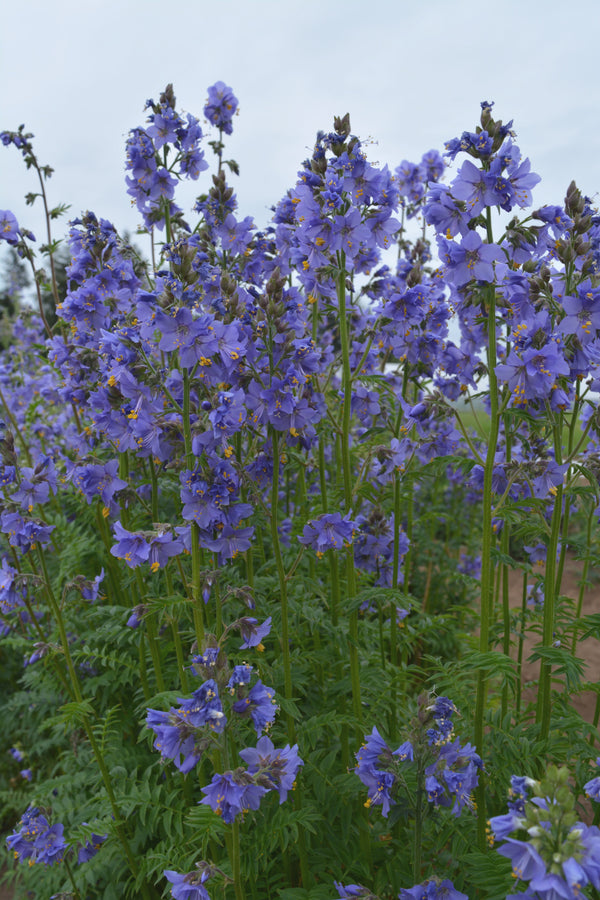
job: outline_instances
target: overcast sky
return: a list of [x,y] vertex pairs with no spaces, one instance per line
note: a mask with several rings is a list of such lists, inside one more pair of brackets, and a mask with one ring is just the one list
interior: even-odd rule
[[[404,159],[419,161],[422,153],[477,125],[481,100],[495,101],[494,114],[505,121],[513,118],[519,146],[543,181],[534,192],[534,204],[561,203],[569,181],[574,178],[583,191],[600,203],[600,80],[598,73],[600,37],[600,3],[596,0],[507,0],[499,4],[466,0],[240,0],[101,0],[23,0],[2,5],[0,37],[0,129],[14,130],[22,122],[34,135],[39,160],[57,170],[49,185],[50,203],[70,202],[72,217],[89,208],[121,229],[135,230],[140,221],[124,189],[124,144],[129,128],[144,124],[144,101],[158,96],[168,82],[173,82],[179,108],[201,117],[208,86],[220,79],[232,87],[241,107],[225,152],[239,162],[242,174],[235,181],[242,215],[252,215],[260,227],[270,220],[269,208],[293,185],[299,165],[311,149],[317,129],[330,129],[334,115],[350,112],[353,133],[374,142],[368,148],[369,159],[395,167]],[[13,210],[21,224],[41,233],[39,214],[24,205],[23,195],[37,187],[14,148],[0,148],[0,208]],[[207,189],[210,176],[204,172],[188,194],[189,199]]]

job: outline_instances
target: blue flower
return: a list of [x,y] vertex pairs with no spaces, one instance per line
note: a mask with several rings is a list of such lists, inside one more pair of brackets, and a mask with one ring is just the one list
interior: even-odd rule
[[208,805],[227,823],[231,824],[238,815],[249,809],[258,809],[262,796],[267,793],[267,788],[254,783],[253,776],[240,767],[234,771],[228,771],[223,774],[215,774],[210,784],[201,789],[206,796],[199,802]]
[[108,838],[108,834],[100,835],[92,834],[90,838],[78,851],[78,863],[82,863],[90,860],[98,851],[102,845]]
[[460,892],[455,888],[451,880],[447,879],[441,880],[434,878],[408,889],[401,889],[399,896],[399,900],[468,900],[468,896]]
[[242,644],[240,645],[240,649],[245,649],[253,647],[260,649],[264,649],[262,645],[262,640],[270,633],[272,618],[270,615],[261,626],[258,624],[258,620],[253,617],[244,617],[238,620],[238,625],[241,635],[244,639]]
[[278,708],[274,696],[273,688],[266,688],[260,679],[251,689],[247,696],[233,704],[233,710],[241,716],[250,716],[258,735],[274,721]]
[[232,134],[232,119],[238,107],[238,100],[234,95],[231,88],[221,81],[217,81],[215,84],[208,88],[208,99],[203,111],[205,116],[214,126],[228,134]]
[[259,774],[258,782],[267,788],[279,790],[280,804],[286,800],[288,791],[293,788],[298,770],[304,764],[302,759],[298,756],[298,745],[296,744],[292,747],[288,744],[282,750],[276,749],[268,736],[264,736],[259,739],[255,748],[247,748],[243,750],[239,754],[248,766],[248,772],[254,775]]
[[13,213],[7,210],[0,210],[0,241],[4,240],[11,244],[17,244],[19,237],[19,226],[16,218]]
[[199,863],[197,871],[184,874],[178,873],[172,870],[165,870],[164,875],[173,886],[171,889],[171,896],[177,900],[211,900],[204,884],[214,873],[212,867],[205,863]]
[[[584,789],[586,796],[595,801],[600,803],[600,775],[588,781],[584,786]],[[600,757],[596,760],[596,764],[600,766]]]
[[302,536],[298,538],[299,542],[314,549],[319,557],[323,556],[324,552],[328,550],[339,549],[352,544],[357,527],[356,523],[350,519],[350,513],[343,517],[340,512],[321,515],[316,519],[310,521],[304,527]]

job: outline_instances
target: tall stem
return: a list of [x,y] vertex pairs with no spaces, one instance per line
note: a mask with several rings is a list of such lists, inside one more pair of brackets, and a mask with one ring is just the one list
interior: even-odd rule
[[[489,382],[490,410],[490,428],[484,470],[484,479],[482,505],[482,550],[480,632],[479,648],[482,653],[488,652],[493,600],[494,574],[492,555],[494,536],[492,524],[493,490],[492,485],[493,471],[499,432],[499,422],[498,389],[495,371],[497,362],[496,353],[496,306],[495,288],[492,284],[487,291],[488,342],[487,347],[487,366]],[[484,717],[487,694],[487,677],[484,669],[478,669],[474,735],[476,749],[480,756],[484,757],[483,747]],[[477,792],[478,838],[479,846],[482,851],[486,849],[486,796],[484,780],[481,776]]]
[[[282,630],[281,634],[284,675],[284,696],[289,701],[292,696],[291,659],[289,643],[289,620],[287,582],[280,545],[278,527],[279,478],[280,468],[279,434],[272,428],[273,468],[271,491],[271,514],[270,518],[272,542],[279,582],[279,587],[282,621]],[[295,724],[288,709],[285,713],[289,744],[295,743]]]
[[[551,648],[553,641],[556,602],[556,576],[558,544],[560,535],[562,512],[563,486],[561,483],[556,490],[552,518],[550,539],[548,544],[544,585],[543,635],[542,642],[544,648]],[[549,735],[551,715],[551,664],[549,660],[542,658],[540,668],[540,680],[536,720],[541,726],[541,737],[543,741]],[[560,450],[556,462],[560,465]]]
[[[345,511],[348,515],[352,508],[352,474],[350,454],[350,439],[352,382],[350,364],[350,338],[346,307],[346,287],[345,254],[341,253],[340,267],[337,278],[337,292],[339,315],[339,328],[341,349],[343,405],[341,435],[341,451]],[[362,714],[358,646],[358,610],[354,608],[350,611],[348,641],[353,705],[353,710],[361,731],[362,729]],[[351,601],[356,597],[357,591],[353,547],[348,547],[346,551],[347,600]]]
[[[204,628],[203,601],[201,595],[201,555],[199,541],[199,525],[193,520],[190,526],[191,536],[192,579],[191,592],[193,615],[198,651],[202,652],[204,648]],[[183,399],[182,418],[186,465],[191,472],[195,464],[192,446],[190,400],[191,389],[189,372],[188,368],[183,368]]]

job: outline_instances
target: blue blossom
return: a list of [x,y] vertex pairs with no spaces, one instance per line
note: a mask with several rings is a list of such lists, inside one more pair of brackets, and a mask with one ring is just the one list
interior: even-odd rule
[[458,891],[454,886],[451,880],[447,879],[442,880],[435,878],[408,889],[401,889],[399,896],[399,900],[468,900],[468,896]]
[[67,845],[64,836],[64,827],[60,822],[51,826],[45,818],[36,807],[29,807],[23,815],[19,823],[19,830],[8,836],[6,840],[8,848],[13,851],[15,857],[22,861],[28,859],[32,864],[37,862],[49,865],[61,862]]
[[250,690],[247,696],[233,703],[233,710],[239,715],[251,718],[258,736],[274,721],[278,708],[274,695],[273,689],[267,687],[259,680]]
[[210,741],[210,732],[219,733],[224,730],[227,720],[219,697],[217,683],[212,679],[208,679],[193,693],[191,699],[180,699],[181,707],[171,708],[168,713],[148,708],[146,723],[157,735],[153,746],[160,752],[163,759],[172,759],[176,767],[185,774],[196,765]]
[[333,883],[338,893],[340,900],[354,900],[354,898],[360,898],[360,900],[378,900],[378,897],[367,888],[361,885],[353,884],[343,885],[339,882],[335,881]]
[[259,808],[261,798],[267,793],[267,788],[255,783],[253,776],[240,767],[234,771],[228,771],[223,774],[215,774],[210,784],[201,789],[206,796],[199,803],[209,805],[217,815],[221,816],[224,822],[231,824],[237,816],[250,809],[254,810]]
[[184,874],[178,873],[172,870],[165,870],[164,874],[167,879],[173,886],[171,889],[171,896],[177,900],[210,900],[210,897],[204,885],[207,880],[214,874],[214,867],[210,866],[206,863],[199,863],[197,867],[196,871]]
[[393,767],[393,753],[375,726],[356,755],[357,765],[354,770],[362,782],[368,789],[368,796],[364,806],[369,807],[381,805],[382,809],[382,815],[387,818],[391,806],[396,802],[392,794],[397,779],[394,772],[390,771]]
[[262,785],[270,789],[275,789],[279,792],[280,804],[285,801],[289,790],[293,789],[298,770],[304,764],[298,753],[298,745],[296,744],[292,747],[288,744],[282,749],[276,749],[268,736],[263,736],[257,741],[256,748],[247,748],[240,751],[240,755],[247,765],[249,774],[258,776],[257,781]]
[[[586,796],[595,801],[600,803],[600,777],[596,776],[584,784],[584,789]],[[600,757],[596,760],[596,764],[600,767]]]
[[328,550],[340,549],[351,544],[354,538],[357,526],[348,513],[345,517],[339,513],[327,513],[307,523],[304,527],[302,536],[298,537],[299,542],[313,548],[320,558]]
[[504,260],[504,254],[498,245],[484,242],[478,233],[470,230],[459,243],[438,236],[438,243],[441,257],[446,267],[446,278],[458,288],[463,287],[473,279],[485,282],[493,282],[495,277],[495,263]]
[[253,667],[246,663],[234,666],[232,674],[228,682],[228,687],[231,694],[234,694],[237,686],[242,685],[249,684]]
[[92,834],[87,842],[79,848],[77,859],[79,864],[90,860],[98,851],[102,845],[108,838],[108,834],[100,835]]
[[238,101],[231,89],[223,81],[218,81],[208,89],[208,99],[204,109],[204,115],[213,125],[227,134],[231,134],[233,129],[232,123],[232,119],[238,108]]
[[19,226],[16,218],[13,213],[7,210],[0,210],[0,241],[4,240],[13,245],[17,244],[19,239]]
[[451,807],[452,814],[459,816],[465,806],[471,806],[471,795],[478,784],[478,772],[482,767],[482,760],[470,744],[462,745],[456,740],[452,743],[443,744],[439,749],[437,759],[425,769],[425,786],[428,793],[428,799],[435,806]]
[[272,618],[270,615],[260,626],[258,620],[253,617],[244,617],[238,620],[237,624],[244,642],[240,645],[240,649],[247,649],[253,647],[260,649],[264,649],[262,643],[263,639],[270,633]]

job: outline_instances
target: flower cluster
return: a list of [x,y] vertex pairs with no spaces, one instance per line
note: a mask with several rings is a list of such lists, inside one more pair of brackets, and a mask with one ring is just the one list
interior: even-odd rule
[[218,873],[223,874],[218,868],[203,861],[196,864],[196,870],[192,872],[181,874],[171,870],[165,870],[164,874],[167,879],[173,886],[171,889],[171,896],[177,900],[210,900],[210,896],[204,886],[206,882]]
[[432,878],[425,882],[408,889],[402,889],[399,895],[399,900],[468,900],[467,895],[457,890],[450,879],[443,879]]
[[223,712],[216,682],[209,678],[194,692],[189,700],[180,699],[181,707],[171,708],[169,712],[149,709],[146,722],[156,735],[154,746],[160,752],[163,759],[171,759],[179,770],[186,773],[194,767],[211,741],[211,733],[221,733],[225,727],[227,720]]
[[[205,751],[214,741],[214,736],[223,733],[229,720],[224,712],[221,697],[225,690],[230,700],[231,711],[238,719],[251,721],[258,737],[272,725],[278,709],[273,689],[265,686],[260,679],[250,686],[253,667],[246,663],[234,666],[230,674],[226,655],[219,646],[208,645],[202,654],[193,656],[191,669],[196,674],[206,674],[210,676],[188,699],[180,699],[180,706],[165,712],[148,708],[146,725],[156,733],[154,746],[161,754],[162,760],[171,759],[177,768],[185,774],[197,764]],[[245,639],[242,647],[259,647],[261,639],[270,631],[270,616],[261,627],[252,617],[242,617],[227,628],[224,636],[233,628],[239,628]]]
[[28,860],[32,863],[42,863],[46,865],[51,865],[62,861],[67,846],[63,835],[65,827],[60,823],[51,825],[38,807],[29,807],[23,815],[18,824],[18,830],[9,836],[6,841],[9,849],[19,861]]
[[[131,131],[127,143],[127,168],[130,173],[127,177],[128,192],[134,200],[143,217],[147,228],[164,228],[167,221],[181,216],[181,209],[174,203],[173,198],[178,179],[172,172],[175,165],[179,163],[179,174],[195,180],[209,166],[199,145],[202,138],[202,130],[197,119],[188,113],[185,121],[175,110],[176,99],[170,84],[160,96],[159,104],[149,99],[145,107],[151,109],[148,128],[137,128]],[[168,150],[175,150],[175,160],[167,165]]]
[[[15,859],[22,861],[27,860],[30,865],[37,863],[48,865],[60,864],[67,853],[68,847],[64,834],[64,825],[60,823],[50,825],[46,817],[39,808],[29,806],[18,823],[18,830],[7,837],[6,842],[9,850],[13,852]],[[77,860],[79,864],[89,861],[98,851],[109,835],[92,834],[86,842],[79,846]]]
[[510,860],[515,878],[527,883],[525,891],[517,896],[539,900],[554,900],[558,897],[574,900],[588,884],[596,890],[600,889],[600,829],[579,822],[574,810],[575,800],[569,787],[569,773],[566,767],[550,766],[544,778],[539,782],[532,779],[512,779],[508,814],[492,818],[490,822],[491,840],[503,842],[496,850]]
[[266,735],[258,740],[255,748],[246,748],[239,753],[247,764],[247,769],[240,767],[232,771],[214,775],[210,785],[203,787],[202,791],[205,795],[201,803],[206,804],[227,823],[232,823],[238,815],[243,815],[245,811],[258,809],[262,797],[271,790],[278,790],[281,804],[285,801],[289,790],[293,788],[299,767],[304,764],[298,755],[298,746],[287,745],[282,749],[276,749],[271,741]]
[[[367,807],[382,805],[382,816],[387,817],[391,806],[395,804],[400,786],[404,783],[406,762],[413,763],[420,760],[425,779],[424,784],[428,800],[433,806],[450,808],[453,815],[459,816],[465,806],[471,807],[471,795],[478,783],[478,772],[482,767],[482,761],[471,744],[461,745],[458,739],[451,742],[453,728],[451,718],[456,709],[452,701],[445,697],[436,697],[432,703],[428,698],[421,698],[419,714],[415,721],[411,738],[392,751],[375,727],[356,755],[357,765],[354,770],[368,790]],[[433,719],[435,728],[427,727]]]

